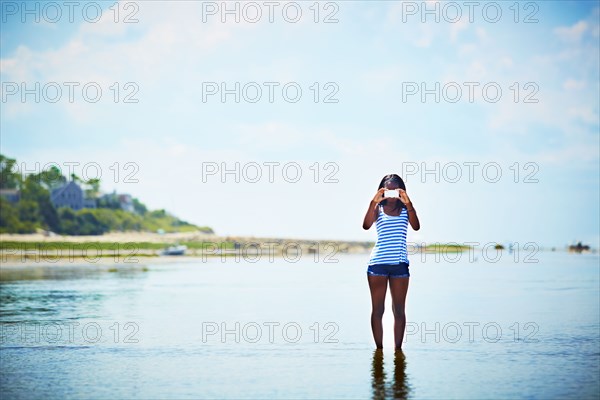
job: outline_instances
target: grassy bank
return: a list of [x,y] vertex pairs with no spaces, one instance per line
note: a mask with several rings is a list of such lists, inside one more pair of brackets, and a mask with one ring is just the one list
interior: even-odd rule
[[[78,250],[82,251],[89,250],[110,250],[115,251],[124,249],[155,250],[161,250],[173,244],[172,243],[148,242],[104,242],[96,241],[80,242],[58,241],[29,241],[25,242],[13,241],[0,241],[0,250],[43,251],[66,250]],[[225,241],[221,242],[211,242],[205,241],[193,242],[184,242],[188,249],[210,249],[216,247],[230,249],[234,248],[234,243]]]
[[437,243],[433,244],[430,244],[424,247],[425,252],[436,252],[442,253],[457,252],[455,253],[467,251],[472,248],[471,246],[455,244],[454,243],[450,244],[442,243]]

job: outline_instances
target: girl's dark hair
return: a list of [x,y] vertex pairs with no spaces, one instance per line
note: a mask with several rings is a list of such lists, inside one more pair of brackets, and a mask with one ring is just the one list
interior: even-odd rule
[[[397,184],[400,189],[407,190],[404,182],[400,176],[396,174],[389,174],[384,176],[379,185],[378,189],[385,187],[386,183],[393,183]],[[397,201],[396,209],[401,209],[406,207],[402,201]],[[383,206],[387,204],[387,200],[383,200],[380,204]]]

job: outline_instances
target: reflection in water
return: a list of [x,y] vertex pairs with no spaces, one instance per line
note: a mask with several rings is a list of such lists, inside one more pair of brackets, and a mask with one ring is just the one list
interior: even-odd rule
[[410,392],[406,376],[406,361],[404,353],[400,350],[396,350],[394,354],[394,369],[393,380],[390,385],[386,380],[386,376],[384,366],[383,349],[376,349],[373,354],[372,367],[372,389],[373,399],[385,399],[389,398],[398,399],[407,399]]
[[32,266],[24,268],[0,268],[0,282],[29,281],[39,280],[40,281],[69,281],[79,279],[111,279],[115,275],[120,278],[132,278],[137,279],[149,270],[147,266],[134,263],[130,264],[96,265],[90,263],[85,265],[61,266]]
[[373,354],[372,369],[372,381],[373,399],[385,399],[385,372],[383,366],[383,349],[376,349]]
[[394,380],[392,385],[393,393],[395,399],[407,399],[409,392],[409,387],[407,382],[406,373],[406,360],[405,355],[401,349],[395,351],[394,364]]

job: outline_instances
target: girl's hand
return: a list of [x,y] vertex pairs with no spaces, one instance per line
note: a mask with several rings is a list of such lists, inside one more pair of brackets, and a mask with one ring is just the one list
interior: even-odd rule
[[375,195],[372,200],[375,204],[378,204],[385,199],[384,196],[384,191],[387,189],[383,188],[380,188]]
[[398,189],[400,196],[400,200],[406,205],[410,204],[411,203],[410,199],[407,194],[405,190],[401,189]]

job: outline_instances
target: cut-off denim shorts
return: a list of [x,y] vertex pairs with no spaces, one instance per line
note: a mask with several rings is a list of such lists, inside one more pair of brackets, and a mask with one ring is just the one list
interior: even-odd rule
[[409,268],[409,263],[400,262],[399,264],[376,264],[368,266],[367,274],[373,276],[384,276],[392,278],[406,278],[410,277]]

